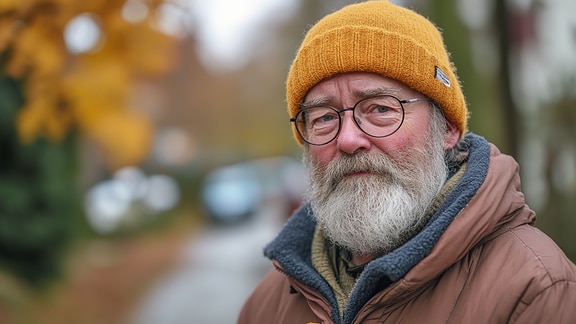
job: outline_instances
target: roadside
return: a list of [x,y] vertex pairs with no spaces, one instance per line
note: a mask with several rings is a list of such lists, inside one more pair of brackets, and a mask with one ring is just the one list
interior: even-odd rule
[[168,226],[157,230],[116,239],[100,239],[80,244],[74,248],[65,270],[67,275],[62,281],[57,283],[47,292],[40,295],[31,291],[8,276],[0,276],[0,300],[0,323],[7,324],[123,324],[129,323],[134,311],[142,296],[160,278],[176,264],[182,247],[198,226],[193,220],[192,215],[181,216]]
[[140,306],[136,311],[133,324],[186,324],[193,323],[212,324],[235,323],[239,312],[245,300],[272,265],[262,254],[264,246],[274,238],[286,218],[281,201],[268,201],[253,218],[236,225],[210,228],[191,238],[183,247],[179,262],[158,281],[144,298]]

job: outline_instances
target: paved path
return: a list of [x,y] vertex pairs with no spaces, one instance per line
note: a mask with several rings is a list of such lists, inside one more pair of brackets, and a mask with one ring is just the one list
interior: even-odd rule
[[280,216],[274,206],[269,206],[248,222],[232,227],[215,228],[192,238],[182,251],[181,261],[166,277],[159,281],[142,301],[135,314],[133,324],[218,324],[235,323],[239,311],[246,297],[250,294],[264,274],[271,268],[271,263],[262,256],[262,249],[277,233],[281,225]]

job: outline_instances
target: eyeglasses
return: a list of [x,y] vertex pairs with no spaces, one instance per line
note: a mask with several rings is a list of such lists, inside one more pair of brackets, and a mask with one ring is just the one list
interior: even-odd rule
[[351,110],[353,113],[353,119],[358,128],[363,132],[371,137],[380,138],[386,137],[395,133],[401,126],[404,120],[405,114],[403,104],[411,103],[421,101],[432,101],[428,98],[417,98],[401,100],[394,96],[388,95],[381,95],[363,99],[359,101],[352,107],[339,110],[333,107],[327,106],[319,106],[301,109],[289,122],[293,122],[298,133],[303,140],[309,144],[319,146],[327,144],[334,140],[338,135],[341,129],[342,119],[342,113]]

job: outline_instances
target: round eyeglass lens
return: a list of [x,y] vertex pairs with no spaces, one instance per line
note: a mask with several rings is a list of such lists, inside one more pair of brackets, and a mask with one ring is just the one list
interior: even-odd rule
[[374,137],[386,137],[396,132],[403,122],[404,116],[404,110],[400,101],[396,98],[392,96],[377,96],[359,101],[354,108],[354,119],[359,128],[365,133]]
[[340,131],[342,115],[345,111],[352,110],[355,123],[364,133],[373,137],[385,137],[390,135],[397,131],[403,122],[404,116],[404,110],[400,100],[392,96],[385,95],[368,98],[358,101],[354,107],[341,110],[340,111],[332,107],[325,106],[306,108],[298,112],[294,119],[297,131],[304,140],[310,144],[315,145],[324,145],[335,139]]

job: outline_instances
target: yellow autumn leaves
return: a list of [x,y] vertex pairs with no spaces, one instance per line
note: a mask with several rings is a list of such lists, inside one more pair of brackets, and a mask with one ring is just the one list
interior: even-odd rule
[[[22,142],[26,144],[41,136],[56,142],[73,130],[79,130],[87,139],[95,141],[106,155],[107,161],[112,168],[135,164],[146,157],[151,145],[153,133],[153,123],[136,107],[131,106],[135,82],[161,75],[168,71],[174,61],[176,40],[154,28],[156,16],[154,11],[165,1],[128,0],[139,1],[148,8],[148,14],[139,21],[130,22],[122,18],[125,1],[87,0],[0,0],[0,72],[24,81],[25,105],[21,109],[15,122]],[[69,21],[80,16],[98,27],[98,39],[94,47],[88,51],[80,53],[71,53],[67,47],[64,36]]]

